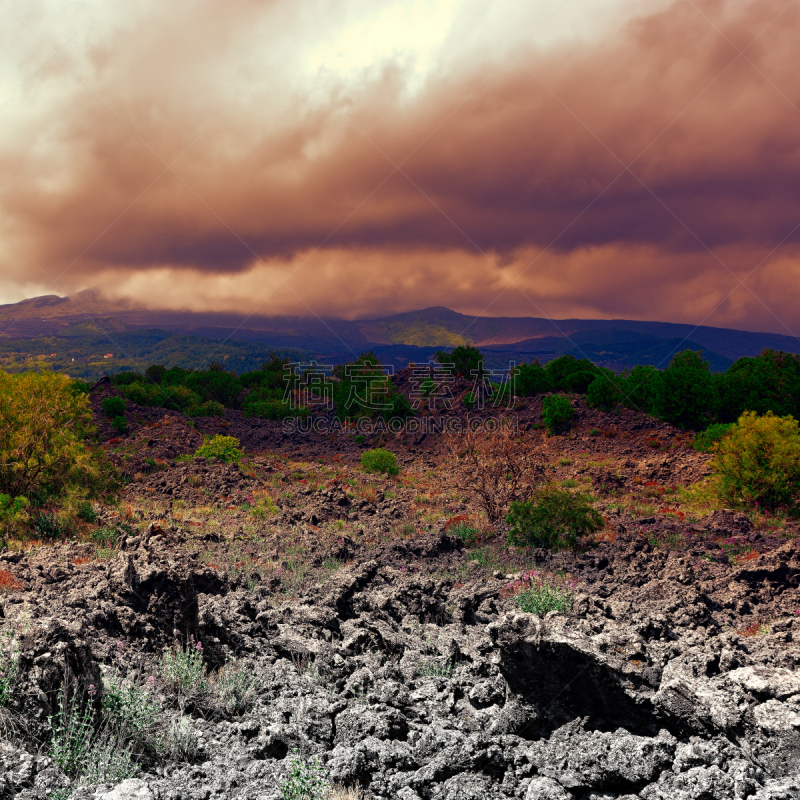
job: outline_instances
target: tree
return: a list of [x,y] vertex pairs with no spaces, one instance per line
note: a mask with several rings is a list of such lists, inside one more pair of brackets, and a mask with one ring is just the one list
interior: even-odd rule
[[619,399],[619,390],[615,376],[608,370],[602,370],[588,386],[587,395],[587,404],[592,407],[610,410]]
[[435,358],[441,364],[453,364],[456,374],[469,379],[473,377],[475,373],[482,369],[484,362],[484,356],[477,348],[466,345],[456,347],[450,354],[445,351],[439,351],[435,353]]
[[59,494],[71,486],[81,485],[85,488],[97,479],[99,472],[98,461],[83,441],[90,429],[91,413],[87,396],[72,392],[70,379],[64,375],[48,372],[13,375],[0,371],[0,493],[15,497],[38,493]]
[[759,357],[739,359],[724,373],[716,377],[720,395],[720,417],[722,422],[735,422],[747,409],[762,415],[770,411],[779,416],[792,415],[796,417],[800,416],[800,358],[795,354],[766,349]]
[[621,394],[620,402],[624,405],[648,413],[652,412],[656,387],[660,374],[659,370],[651,365],[636,365],[631,371],[625,370],[619,378]]
[[529,496],[536,472],[541,469],[533,460],[529,445],[521,441],[516,441],[509,430],[505,428],[492,432],[477,432],[467,420],[466,428],[462,433],[449,435],[445,441],[446,450],[451,468],[449,481],[451,486],[474,496],[480,501],[486,511],[489,522],[494,523],[500,520],[511,502]]
[[521,364],[515,368],[514,388],[517,395],[524,397],[551,392],[553,388],[552,378],[546,370],[537,359],[531,364]]
[[[592,362],[587,359],[578,359],[571,355],[564,355],[547,363],[545,369],[552,380],[553,391],[584,392],[596,375],[597,371]],[[586,373],[577,378],[570,377],[579,373]]]
[[704,429],[712,419],[718,404],[718,397],[708,363],[702,359],[700,352],[687,350],[674,356],[668,368],[660,373],[654,387],[653,408],[657,416],[680,427],[698,430]]

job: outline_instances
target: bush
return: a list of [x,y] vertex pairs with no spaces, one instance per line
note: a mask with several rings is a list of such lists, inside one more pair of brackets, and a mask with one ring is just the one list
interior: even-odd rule
[[289,776],[280,784],[282,800],[321,800],[328,792],[329,784],[324,776],[325,772],[322,766],[316,758],[307,763],[296,757],[291,760]]
[[29,502],[26,497],[20,496],[13,498],[10,495],[0,494],[0,529],[4,534],[14,530],[28,521],[28,515],[27,510],[29,506]]
[[791,417],[778,417],[769,412],[764,417],[748,411],[744,413],[717,446],[714,465],[722,495],[732,504],[739,505],[756,504],[770,508],[782,505],[795,505],[800,493],[800,428],[797,420]]
[[235,437],[219,435],[205,439],[204,443],[195,453],[195,457],[214,458],[218,458],[228,463],[239,460],[244,456],[244,452],[240,448],[240,441]]
[[233,660],[227,663],[219,670],[212,680],[212,687],[225,712],[232,715],[239,715],[253,707],[257,699],[257,692],[259,681],[257,674],[253,671],[253,665],[246,662]]
[[220,402],[212,400],[208,400],[198,405],[192,406],[186,412],[188,417],[215,416],[224,416],[225,410],[225,406]]
[[[107,731],[96,731],[94,725],[94,713],[91,705],[88,701],[81,707],[74,693],[68,701],[68,690],[63,686],[57,697],[58,715],[48,718],[51,732],[50,755],[63,772],[73,778],[84,778],[93,783],[116,783],[139,773],[138,765],[133,761],[131,747],[113,736]],[[94,687],[88,687],[91,693]]]
[[164,654],[161,661],[161,672],[165,685],[178,697],[189,699],[196,698],[206,693],[208,689],[208,682],[203,661],[203,652],[201,643],[190,636],[189,642],[185,648],[175,646]]
[[543,419],[545,426],[550,433],[553,434],[566,430],[574,415],[574,410],[568,398],[563,395],[556,394],[545,397],[543,401]]
[[761,414],[771,411],[778,416],[800,416],[800,358],[796,355],[767,349],[759,357],[738,359],[724,374],[715,376],[721,397],[720,418],[721,422],[735,422],[746,409]]
[[91,532],[90,537],[93,541],[103,546],[112,547],[118,543],[119,537],[119,530],[115,527],[100,527]]
[[521,589],[516,596],[516,603],[522,612],[534,614],[541,617],[552,611],[556,611],[565,614],[572,608],[573,592],[561,583],[534,575],[528,576],[528,580],[524,582],[530,584],[525,588]]
[[162,706],[154,690],[154,679],[141,683],[122,676],[116,668],[111,668],[103,677],[102,712],[108,723],[123,736],[141,743],[146,743],[153,738],[161,723]]
[[54,510],[40,510],[33,519],[32,527],[41,538],[46,540],[65,539],[71,536],[73,528],[69,521],[65,519]]
[[99,516],[91,502],[87,500],[83,500],[78,503],[76,514],[79,519],[89,523],[95,523],[99,518]]
[[695,450],[702,452],[711,452],[715,444],[723,438],[730,431],[733,426],[732,424],[715,424],[710,426],[704,431],[698,434],[693,441],[693,446]]
[[527,496],[537,467],[533,460],[529,445],[523,441],[516,441],[510,430],[503,428],[495,432],[478,433],[472,426],[467,426],[462,433],[446,436],[445,443],[448,461],[452,468],[449,474],[449,485],[478,499],[485,509],[489,522],[494,523],[500,520],[511,502]]
[[110,397],[107,397],[102,400],[102,408],[105,416],[112,419],[123,415],[126,407],[124,398],[117,396]]
[[462,521],[445,529],[449,535],[455,536],[462,540],[467,547],[473,547],[477,544],[481,537],[481,531],[473,526],[468,521]]
[[366,451],[362,454],[361,465],[362,469],[368,473],[383,473],[394,476],[399,473],[395,454],[383,448],[379,448]]
[[592,506],[588,498],[583,495],[554,487],[549,487],[540,491],[534,500],[517,501],[512,503],[506,521],[510,527],[508,538],[511,543],[553,549],[569,548],[574,550],[578,548],[579,538],[602,529],[604,525],[603,517]]
[[120,415],[121,416],[114,417],[112,421],[112,426],[114,430],[121,434],[127,433],[128,429],[127,421],[124,416]]
[[66,376],[48,372],[13,375],[0,371],[0,492],[13,497],[24,496],[31,498],[34,493],[57,495],[72,487],[80,487],[83,492],[99,490],[102,476],[103,457],[87,447],[83,439],[90,432],[91,414],[87,396],[73,393],[70,380]]

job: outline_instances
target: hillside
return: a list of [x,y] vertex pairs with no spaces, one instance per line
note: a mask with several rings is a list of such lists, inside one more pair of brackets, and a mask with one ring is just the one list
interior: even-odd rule
[[[723,370],[738,358],[757,355],[766,348],[796,352],[799,344],[792,336],[670,323],[629,320],[550,320],[538,318],[472,317],[439,307],[365,320],[326,319],[290,316],[254,316],[244,320],[240,314],[181,311],[154,311],[106,301],[92,290],[68,298],[44,296],[0,307],[0,342],[4,353],[60,354],[68,338],[73,350],[83,336],[86,348],[125,354],[125,364],[139,368],[138,358],[157,358],[159,350],[148,356],[127,338],[135,334],[153,338],[185,337],[180,345],[193,361],[222,360],[224,356],[259,359],[273,351],[292,352],[327,363],[343,363],[370,348],[395,367],[428,360],[436,350],[469,343],[483,349],[492,368],[506,367],[509,361],[548,360],[568,353],[616,370],[640,364],[667,365],[674,352],[686,349],[702,350],[715,371]],[[91,353],[81,351],[81,357],[87,364]],[[46,337],[52,337],[51,351],[47,351]],[[188,360],[170,362],[190,367]],[[28,346],[23,339],[42,340]]]

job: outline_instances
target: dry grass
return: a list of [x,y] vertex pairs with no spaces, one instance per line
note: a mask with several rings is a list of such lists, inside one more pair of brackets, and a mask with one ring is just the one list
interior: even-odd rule
[[760,619],[736,631],[741,637],[751,637],[769,634],[771,629],[771,624],[772,620],[766,620]]
[[346,787],[342,785],[333,785],[324,796],[324,800],[365,800],[365,796],[362,788],[358,787]]

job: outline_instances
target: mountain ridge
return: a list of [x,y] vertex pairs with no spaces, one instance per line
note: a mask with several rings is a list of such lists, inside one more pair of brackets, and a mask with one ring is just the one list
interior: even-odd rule
[[356,320],[288,315],[252,316],[243,323],[241,315],[229,312],[157,311],[136,307],[124,301],[108,301],[94,290],[86,290],[72,297],[47,295],[0,306],[0,340],[73,335],[90,327],[108,334],[158,329],[174,334],[246,342],[250,344],[303,351],[312,356],[342,362],[367,349],[378,349],[394,362],[431,355],[436,349],[468,344],[484,349],[493,361],[547,359],[565,354],[585,357],[616,370],[642,362],[664,367],[673,353],[683,349],[701,349],[715,370],[724,369],[737,358],[756,355],[767,348],[792,352],[800,352],[800,343],[796,338],[779,334],[658,321],[570,319],[553,320],[536,317],[474,317],[440,306]]

